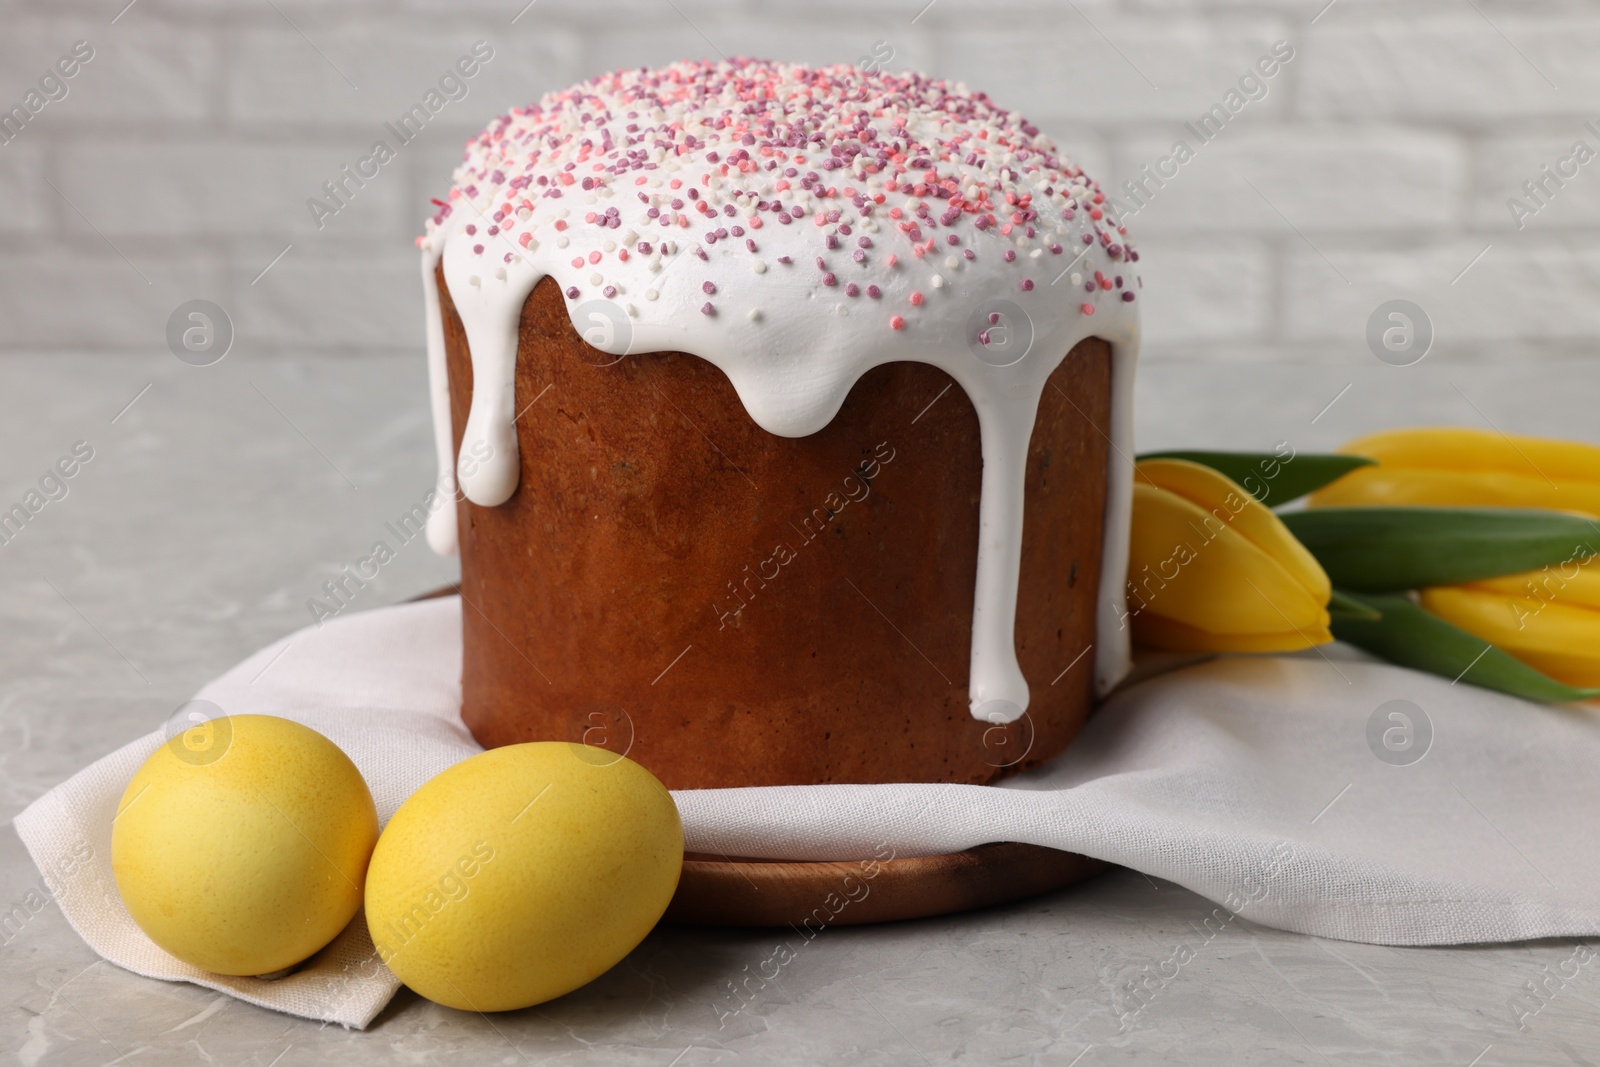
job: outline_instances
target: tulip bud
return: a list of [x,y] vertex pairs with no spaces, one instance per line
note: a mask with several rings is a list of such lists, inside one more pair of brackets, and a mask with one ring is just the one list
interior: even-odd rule
[[1579,513],[1600,519],[1600,447],[1574,442],[1501,434],[1495,431],[1457,428],[1424,428],[1380,432],[1347,443],[1340,451],[1373,458],[1378,464],[1353,470],[1311,496],[1310,506],[1445,506],[1535,508]]
[[1225,476],[1208,467],[1179,459],[1148,459],[1135,466],[1128,588],[1128,615],[1138,644],[1175,651],[1263,652],[1296,650],[1332,641],[1328,608],[1332,587],[1322,567],[1270,510]]
[[1563,683],[1578,687],[1600,687],[1600,556],[1570,560],[1537,571],[1455,586],[1430,588],[1421,592],[1421,604],[1425,609]]

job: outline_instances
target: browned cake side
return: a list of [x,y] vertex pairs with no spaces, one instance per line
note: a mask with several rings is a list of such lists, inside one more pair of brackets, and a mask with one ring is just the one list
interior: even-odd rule
[[[846,782],[990,781],[1055,756],[1079,730],[1092,704],[1093,642],[1106,482],[1110,347],[1095,338],[1080,343],[1051,378],[1038,414],[1028,461],[1017,649],[1033,697],[1025,720],[1000,729],[970,717],[966,687],[976,564],[981,456],[976,411],[942,370],[914,362],[881,366],[863,376],[827,428],[803,439],[778,438],[754,424],[722,371],[685,352],[613,358],[588,347],[572,328],[558,287],[545,278],[524,304],[516,369],[520,481],[511,499],[496,508],[460,503],[465,722],[486,747],[548,739],[582,740],[628,754],[674,788]],[[439,271],[456,449],[469,411],[472,375],[464,333]]]

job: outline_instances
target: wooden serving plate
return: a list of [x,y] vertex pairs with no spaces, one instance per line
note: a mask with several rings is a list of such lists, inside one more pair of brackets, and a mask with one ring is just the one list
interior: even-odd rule
[[722,926],[807,926],[854,925],[943,915],[1011,902],[1072,885],[1107,869],[1105,862],[1058,850],[1022,843],[993,843],[952,854],[871,861],[803,862],[729,858],[686,853],[681,881],[664,917],[665,921]]
[[[664,917],[666,921],[717,926],[803,926],[856,925],[949,914],[1016,901],[1069,886],[1106,870],[1109,864],[1080,855],[1029,844],[1005,842],[987,844],[953,854],[863,861],[793,861],[737,858],[686,852],[680,883]],[[412,599],[423,600],[458,594],[458,586],[447,586]]]

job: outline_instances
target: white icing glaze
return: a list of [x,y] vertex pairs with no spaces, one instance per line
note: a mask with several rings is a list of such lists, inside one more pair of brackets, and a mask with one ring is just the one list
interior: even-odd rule
[[427,541],[434,552],[447,557],[458,554],[458,530],[455,504],[456,491],[452,420],[440,300],[434,272],[439,258],[433,246],[422,254],[422,276],[425,299],[425,317],[431,414],[435,430],[435,441],[438,475],[435,490],[447,503],[431,511],[426,522]]
[[[1089,181],[1023,121],[960,89],[918,78],[736,62],[613,74],[504,117],[470,144],[446,208],[419,241],[428,307],[430,382],[444,489],[451,503],[431,516],[428,540],[441,553],[455,549],[454,485],[483,507],[502,504],[516,488],[519,466],[513,382],[520,311],[536,283],[548,275],[565,291],[576,329],[594,347],[612,354],[690,351],[723,370],[755,423],[777,435],[800,438],[827,426],[860,376],[879,364],[912,360],[940,367],[966,391],[978,415],[984,459],[969,687],[973,716],[1002,723],[1021,717],[1030,699],[1014,646],[1027,450],[1046,379],[1078,341],[1096,335],[1113,345],[1111,426],[1098,428],[1112,443],[1094,662],[1097,692],[1105,693],[1128,670],[1128,634],[1122,621],[1131,497],[1131,387],[1139,340],[1134,256]],[[475,459],[452,472],[452,431],[434,265],[440,263],[470,347],[474,385],[461,453]],[[1030,328],[1033,342],[1021,359],[999,367],[977,335],[993,311],[1014,343]],[[778,129],[725,118],[765,78],[764,117],[780,116]],[[818,98],[838,112],[841,98],[861,108],[852,127],[815,129]],[[936,174],[956,196],[932,197],[922,184],[894,179]],[[737,153],[759,143],[790,165],[771,167]],[[826,134],[820,141],[782,142],[785,128]],[[613,137],[646,153],[620,164]],[[686,225],[689,192],[701,195],[699,219]],[[670,150],[659,148],[666,137],[686,139]],[[600,182],[583,191],[577,177]]]

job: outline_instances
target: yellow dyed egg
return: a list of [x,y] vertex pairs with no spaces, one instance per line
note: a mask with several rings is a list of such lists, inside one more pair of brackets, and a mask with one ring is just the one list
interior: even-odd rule
[[134,775],[121,799],[112,832],[112,866],[123,902],[135,922],[154,942],[180,960],[210,971],[234,976],[272,973],[302,961],[328,944],[351,920],[360,906],[366,867],[379,833],[374,803],[362,776],[344,752],[320,733],[290,720],[262,714],[219,717],[190,726],[154,752]]
[[375,848],[366,884],[366,920],[380,957],[405,984],[432,1001],[463,1010],[496,1011],[527,1007],[563,995],[603,974],[632,950],[659,921],[676,888],[682,866],[683,836],[677,809],[667,789],[642,766],[605,750],[566,742],[536,742],[493,749],[460,762],[427,781],[395,814]]

